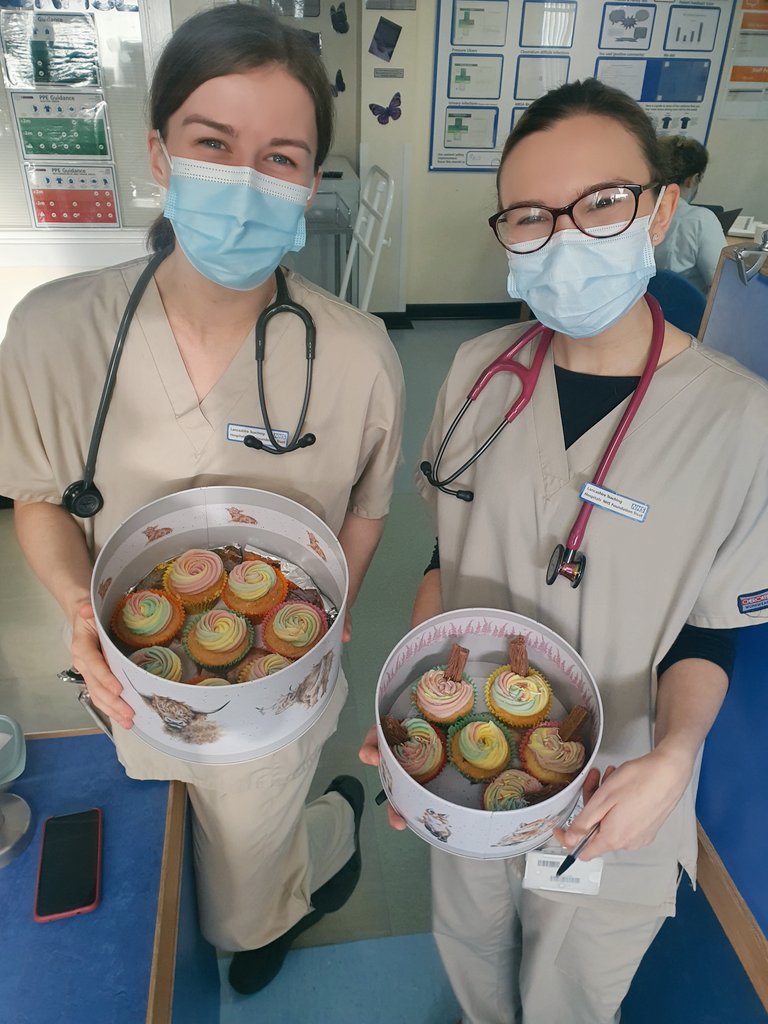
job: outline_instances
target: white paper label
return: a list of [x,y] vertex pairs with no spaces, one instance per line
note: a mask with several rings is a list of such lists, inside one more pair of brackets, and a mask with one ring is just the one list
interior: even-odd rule
[[595,895],[599,893],[603,865],[603,861],[600,857],[584,862],[577,859],[560,877],[556,877],[556,871],[565,859],[565,854],[552,853],[546,850],[537,850],[527,854],[522,888],[533,890],[545,890],[577,893],[583,895]]
[[580,495],[581,499],[603,509],[628,518],[640,523],[644,522],[647,517],[649,508],[647,504],[598,486],[591,482],[585,484]]
[[[227,423],[227,440],[242,443],[245,437],[251,435],[264,443],[265,447],[272,448],[266,429],[262,427],[231,423]],[[274,429],[273,433],[278,442],[282,445],[287,445],[289,436],[288,431],[284,430]]]

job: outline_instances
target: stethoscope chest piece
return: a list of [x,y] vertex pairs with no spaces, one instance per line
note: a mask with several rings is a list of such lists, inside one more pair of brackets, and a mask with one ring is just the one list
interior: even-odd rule
[[71,514],[81,518],[90,518],[103,509],[104,500],[99,490],[93,483],[87,484],[85,480],[79,480],[69,485],[64,492],[62,498],[62,504]]
[[546,583],[551,586],[559,576],[566,578],[573,589],[577,588],[583,580],[586,566],[586,556],[578,550],[567,549],[563,544],[557,544],[554,549],[550,558],[546,575]]

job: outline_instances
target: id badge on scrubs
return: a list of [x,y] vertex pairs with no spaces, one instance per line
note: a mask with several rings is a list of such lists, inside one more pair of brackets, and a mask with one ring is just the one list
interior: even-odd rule
[[[531,890],[543,890],[576,893],[582,895],[597,895],[599,891],[604,861],[600,857],[584,862],[577,859],[559,878],[555,873],[567,856],[560,844],[553,841],[548,843],[543,847],[526,854],[525,871],[522,884],[523,888]],[[563,827],[567,828],[583,807],[581,798]]]
[[531,890],[544,890],[576,893],[582,895],[595,895],[599,893],[604,860],[597,858],[584,862],[577,859],[559,878],[555,873],[567,855],[547,847],[526,854],[525,871],[522,884],[523,888]]

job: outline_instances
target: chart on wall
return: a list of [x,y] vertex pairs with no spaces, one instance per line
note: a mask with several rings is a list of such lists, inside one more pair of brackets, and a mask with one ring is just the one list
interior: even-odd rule
[[506,136],[532,100],[565,83],[593,76],[628,93],[644,107],[660,134],[680,134],[706,142],[714,109],[736,0],[659,0],[647,3],[599,2],[595,0],[438,0],[429,169],[447,171],[489,171],[498,166]]

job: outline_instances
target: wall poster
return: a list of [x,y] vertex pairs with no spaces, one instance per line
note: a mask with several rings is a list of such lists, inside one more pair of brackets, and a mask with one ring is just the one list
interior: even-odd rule
[[737,0],[660,0],[628,3],[579,0],[438,0],[430,156],[430,170],[456,171],[491,170],[498,166],[507,133],[533,100],[564,83],[593,76],[628,93],[644,107],[660,134],[682,134],[706,142],[725,58],[726,43]]

